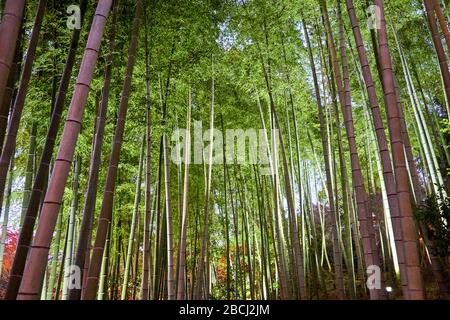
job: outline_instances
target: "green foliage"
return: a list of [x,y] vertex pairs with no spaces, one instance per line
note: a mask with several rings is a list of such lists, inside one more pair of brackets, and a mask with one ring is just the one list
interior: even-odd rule
[[428,236],[434,245],[432,249],[434,254],[442,257],[446,257],[450,255],[450,228],[449,224],[450,220],[450,197],[446,196],[432,194],[428,196],[424,202],[423,205],[416,209],[415,215],[417,220],[425,225]]
[[[326,43],[318,0],[197,0],[187,1],[165,0],[145,0],[146,9],[141,30],[115,192],[111,249],[111,262],[116,264],[123,244],[129,233],[139,158],[140,142],[145,131],[146,99],[146,72],[144,32],[148,32],[151,119],[152,123],[151,170],[152,195],[160,194],[159,204],[152,208],[152,239],[155,251],[157,240],[161,242],[159,250],[164,248],[164,231],[165,208],[164,171],[159,179],[160,140],[163,133],[170,135],[175,128],[185,128],[189,88],[192,92],[192,121],[203,121],[204,131],[210,127],[211,81],[214,77],[215,114],[214,127],[220,128],[219,115],[223,117],[224,128],[262,129],[257,100],[261,101],[265,124],[269,128],[269,100],[263,65],[269,76],[283,135],[295,141],[293,117],[297,119],[299,152],[286,144],[296,201],[300,202],[298,192],[303,182],[305,204],[296,208],[299,215],[310,211],[315,217],[307,232],[314,232],[307,241],[323,241],[319,250],[320,269],[326,269],[331,241],[327,204],[328,196],[323,184],[324,164],[318,115],[302,22],[306,23],[310,35],[328,129],[331,148],[337,149],[336,128],[342,131],[344,156],[348,169],[352,167],[343,123],[336,123],[327,74],[331,77]],[[231,265],[231,295],[238,291],[234,277],[235,271],[244,275],[248,269],[246,256],[241,257],[240,265],[235,265],[235,252],[248,252],[264,263],[266,253],[274,291],[281,290],[279,279],[275,277],[277,250],[273,225],[267,230],[260,230],[258,214],[265,215],[269,224],[275,224],[273,215],[274,206],[269,177],[263,186],[256,186],[253,166],[241,166],[236,169],[229,165],[229,175],[225,177],[222,167],[213,166],[211,191],[208,252],[214,275],[212,299],[226,298],[226,271],[224,231],[224,209],[228,210]],[[51,105],[57,90],[72,32],[66,28],[65,10],[72,0],[49,1],[17,140],[14,200],[21,198],[31,127],[34,122],[38,123],[36,164],[39,160],[49,122]],[[394,23],[407,59],[413,69],[414,81],[421,80],[423,94],[419,98],[425,111],[435,115],[448,144],[450,131],[444,93],[435,52],[422,10],[422,1],[397,0],[385,1],[388,24]],[[381,183],[377,166],[377,148],[366,116],[367,98],[359,78],[359,63],[348,17],[342,4],[350,77],[351,93],[356,140],[366,185],[373,179],[372,196],[379,196]],[[114,52],[111,85],[94,221],[95,230],[102,197],[126,65],[135,0],[120,0]],[[104,33],[75,154],[81,157],[80,193],[86,192],[96,117],[96,109],[104,81],[105,59],[108,52],[108,32]],[[187,258],[186,263],[189,278],[196,271],[204,222],[205,166],[192,164],[189,173]],[[417,220],[427,226],[435,244],[436,253],[442,257],[450,254],[450,199],[430,196],[416,212]],[[365,25],[367,0],[354,0],[355,6],[382,110],[384,110],[381,85],[376,72],[375,53],[369,29]],[[172,210],[175,250],[178,246],[183,167],[170,163]],[[96,1],[90,1],[62,118],[66,116],[95,7]],[[402,100],[407,111],[409,100],[398,53],[388,28],[394,66]],[[341,170],[335,149],[332,154],[335,194],[339,211],[343,212]],[[419,159],[420,141],[414,131],[414,117],[407,113],[406,119],[413,149],[420,171],[426,173],[424,159]],[[37,2],[28,0],[21,51],[26,49]],[[281,227],[289,236],[281,164],[279,183]],[[248,214],[251,248],[245,248],[242,225],[234,225],[232,213],[237,215],[238,223]],[[63,218],[66,223],[72,195],[72,172],[65,188]],[[337,41],[336,1],[327,0],[332,30]],[[222,183],[227,177],[230,191],[226,202]],[[324,280],[328,287],[333,275],[326,271]],[[78,212],[79,217],[86,197],[81,197]],[[304,172],[298,173],[297,159],[301,161]],[[162,122],[164,105],[168,108],[166,118]],[[239,243],[235,243],[234,232],[239,234]],[[63,127],[62,123],[57,139],[58,145]],[[287,100],[292,93],[293,107]],[[109,30],[111,23],[109,18],[105,30]],[[288,238],[286,253],[291,249]],[[139,205],[143,216],[143,200]],[[263,204],[258,208],[259,195]],[[242,201],[240,193],[248,197]],[[258,243],[266,235],[265,243]],[[312,264],[304,268],[316,269]],[[20,212],[18,205],[12,211]]]

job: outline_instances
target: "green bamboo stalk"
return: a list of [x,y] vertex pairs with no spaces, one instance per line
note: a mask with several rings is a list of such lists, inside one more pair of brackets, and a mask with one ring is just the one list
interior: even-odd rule
[[55,240],[53,245],[52,254],[52,259],[51,263],[49,280],[48,284],[47,293],[47,300],[53,300],[53,294],[55,283],[56,276],[57,272],[57,268],[59,256],[62,231],[62,221],[63,203],[61,206],[61,212],[58,216],[55,233]]
[[66,254],[64,264],[64,276],[63,289],[62,300],[68,300],[69,287],[71,284],[69,283],[71,274],[70,273],[73,260],[74,247],[75,227],[76,214],[78,209],[79,195],[78,191],[79,187],[79,181],[81,166],[81,157],[77,156],[75,161],[72,188],[73,196],[70,210],[69,221],[69,225],[68,229]]
[[142,140],[142,144],[141,149],[139,161],[138,175],[136,181],[135,195],[134,202],[134,206],[131,225],[128,243],[125,268],[124,272],[124,276],[121,294],[121,300],[126,300],[128,297],[128,291],[130,271],[130,267],[132,258],[133,248],[135,240],[136,234],[136,228],[139,211],[139,205],[141,197],[141,184],[143,168],[145,145],[146,137],[144,136]]
[[36,148],[36,140],[37,130],[38,126],[35,120],[32,125],[29,144],[29,150],[27,160],[25,177],[23,198],[22,201],[22,208],[21,212],[20,225],[22,226],[28,206],[29,201],[30,197],[33,179],[33,174],[35,158]]

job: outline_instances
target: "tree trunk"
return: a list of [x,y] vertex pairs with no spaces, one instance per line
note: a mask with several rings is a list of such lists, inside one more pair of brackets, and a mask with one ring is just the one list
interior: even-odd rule
[[343,279],[342,261],[342,257],[339,243],[334,198],[330,168],[329,149],[327,141],[323,110],[315,64],[308,32],[304,19],[302,23],[308,49],[309,62],[312,71],[315,95],[318,111],[323,152],[325,162],[326,180],[326,190],[327,188],[329,202],[328,207],[328,213],[331,217],[332,231],[332,236],[333,252],[335,272],[335,280],[339,298],[344,299],[345,295]]
[[378,147],[381,158],[383,177],[386,189],[391,217],[400,273],[402,287],[405,297],[407,294],[407,278],[403,240],[402,222],[394,176],[383,123],[371,71],[362,38],[357,17],[354,9],[352,0],[346,0],[346,4],[354,36],[360,63],[365,84],[371,109],[373,122],[377,139]]
[[205,188],[204,217],[204,228],[202,238],[200,258],[195,293],[194,299],[201,299],[205,298],[208,299],[208,294],[201,290],[205,288],[204,283],[204,279],[205,261],[207,254],[208,249],[209,227],[210,195],[212,176],[213,155],[214,123],[215,90],[214,81],[214,65],[212,65],[211,95],[210,120],[210,137],[209,135],[210,148],[208,148],[208,155],[206,164],[208,165],[208,169],[207,176],[205,180]]
[[25,0],[8,0],[5,5],[0,26],[0,48],[3,48],[0,52],[0,102],[4,103],[3,100],[8,82],[8,80],[14,57],[21,24],[25,6]]
[[22,227],[24,219],[27,210],[30,197],[33,178],[34,166],[35,161],[36,145],[37,126],[37,122],[35,120],[32,125],[30,136],[30,143],[28,155],[27,160],[25,178],[24,187],[24,191],[22,200],[22,204],[20,224]]
[[[368,210],[367,195],[364,184],[364,178],[361,171],[361,167],[358,152],[353,121],[349,74],[346,49],[346,44],[344,38],[340,1],[338,1],[339,39],[343,77],[343,95],[340,97],[344,99],[341,103],[350,151],[350,157],[352,169],[352,178],[353,186],[356,198],[358,216],[361,239],[363,247],[365,265],[367,270],[370,265],[379,265],[380,261],[377,253],[378,249],[376,246],[374,237],[372,213]],[[369,289],[371,299],[378,299],[381,293],[376,289]],[[337,64],[337,58],[334,52],[335,75],[340,74]]]
[[[52,300],[53,296],[55,281],[57,272],[58,258],[59,258],[60,246],[62,230],[62,223],[63,219],[62,216],[62,212],[58,216],[55,233],[56,233],[55,239],[54,246],[52,250],[52,257],[50,273],[48,285],[47,290],[47,300]],[[63,211],[63,206],[61,206],[61,212]]]
[[36,234],[24,271],[24,276],[19,292],[18,299],[24,300],[33,299],[38,299],[38,289],[42,281],[47,261],[48,252],[57,218],[59,209],[67,180],[76,143],[81,127],[81,122],[89,90],[89,85],[92,79],[95,66],[107,17],[111,8],[112,0],[100,0],[94,17],[86,48],[80,68],[79,76],[77,82],[69,109],[65,127],[63,132],[57,157],[42,208],[40,222]]
[[444,90],[446,98],[447,105],[446,106],[449,118],[450,116],[450,76],[449,67],[445,53],[442,44],[438,29],[435,18],[434,11],[434,7],[433,0],[424,0],[424,4],[429,27],[434,45],[439,63],[439,65],[444,85]]
[[390,130],[391,146],[393,158],[394,170],[397,187],[397,192],[399,200],[399,207],[402,219],[402,223],[403,239],[407,277],[407,299],[424,299],[424,295],[417,244],[417,232],[413,216],[409,186],[408,175],[404,151],[404,145],[401,133],[401,127],[395,89],[395,82],[387,37],[386,24],[384,13],[383,0],[375,0],[375,5],[379,6],[380,10],[380,19],[381,25],[378,33],[380,64],[383,76],[382,81],[384,85],[388,123]]
[[152,157],[151,153],[152,149],[151,128],[151,112],[150,89],[151,88],[150,81],[150,68],[148,39],[147,16],[147,6],[144,7],[145,35],[145,49],[146,97],[146,157],[145,180],[145,210],[144,219],[143,254],[142,280],[141,291],[141,300],[147,300],[151,297],[152,281],[148,279],[152,279],[152,258],[151,239],[152,235],[151,228],[152,213],[151,208],[152,204],[151,181]]
[[78,155],[75,160],[73,177],[72,190],[73,194],[69,216],[69,225],[68,229],[66,257],[65,261],[63,261],[64,265],[64,276],[63,287],[62,300],[67,300],[69,292],[70,285],[71,269],[73,261],[73,254],[74,244],[76,229],[75,225],[76,221],[76,215],[78,207],[79,197],[78,191],[79,187],[79,178],[81,166],[81,159]]
[[101,267],[101,263],[107,234],[108,224],[112,217],[112,209],[117,172],[124,132],[128,105],[128,101],[131,89],[131,84],[137,49],[139,29],[142,10],[142,0],[138,0],[136,5],[128,56],[128,60],[121,98],[119,108],[119,112],[113,141],[113,145],[111,153],[103,198],[92,255],[88,271],[88,275],[86,289],[82,297],[83,300],[90,300],[95,299],[97,291],[99,275]]
[[105,245],[105,249],[103,253],[101,269],[99,284],[99,288],[97,298],[99,300],[106,300],[107,294],[107,288],[109,268],[110,255],[111,233],[112,224],[113,223],[109,222],[108,231],[107,237]]
[[3,203],[3,197],[7,176],[8,170],[14,150],[18,131],[29,83],[31,77],[32,67],[36,51],[45,10],[46,8],[47,0],[40,0],[37,10],[34,23],[33,30],[31,34],[30,41],[28,46],[27,53],[21,77],[20,85],[14,104],[10,118],[5,143],[3,147],[0,159],[0,203]]
[[129,237],[127,251],[125,268],[124,273],[124,278],[122,288],[121,296],[121,300],[127,300],[128,296],[128,282],[130,275],[130,270],[131,262],[136,234],[139,233],[138,223],[139,211],[139,205],[141,197],[141,185],[143,166],[144,159],[145,141],[145,137],[144,135],[142,142],[141,152],[139,162],[138,175],[136,181],[136,185],[134,202],[134,206]]
[[186,300],[185,285],[185,273],[186,251],[187,229],[188,217],[189,175],[189,167],[191,156],[190,150],[191,146],[190,142],[191,138],[190,127],[191,129],[191,115],[192,101],[191,90],[189,86],[189,95],[188,108],[186,118],[186,131],[184,151],[184,177],[182,205],[181,210],[180,238],[178,253],[178,265],[177,294],[177,300]]
[[173,300],[176,298],[175,285],[174,271],[173,250],[174,252],[173,243],[173,229],[172,214],[171,195],[170,172],[170,168],[168,148],[167,134],[163,132],[163,141],[164,175],[165,203],[166,236],[167,246],[167,288],[168,300]]
[[[97,197],[97,192],[101,159],[101,153],[103,144],[107,113],[112,73],[113,54],[115,41],[116,28],[118,5],[116,0],[113,5],[113,10],[112,19],[109,37],[109,43],[108,54],[106,60],[106,69],[104,75],[104,80],[101,103],[97,121],[92,155],[90,166],[90,172],[87,190],[86,191],[86,198],[83,211],[81,227],[79,233],[78,245],[74,264],[82,270],[81,275],[82,282],[85,281],[87,271],[84,267],[89,265],[90,252],[89,248],[92,231],[93,214],[95,210],[95,206]],[[69,300],[79,300],[81,297],[81,289],[72,288],[69,293]]]
[[[449,55],[450,53],[450,33],[449,31],[447,22],[444,16],[438,0],[432,0],[432,5],[438,19],[439,24],[445,38],[448,50]],[[425,0],[423,1],[427,1],[429,0]]]
[[[61,260],[56,289],[55,292],[55,300],[59,300],[60,298],[60,294],[62,281],[64,277],[64,263],[67,251],[68,237],[69,231],[68,233],[69,225],[69,216],[67,220],[67,224],[65,227],[64,245],[63,247]],[[64,207],[64,202],[63,202],[60,207],[60,215],[57,215],[63,217]]]
[[[42,195],[45,193],[47,185],[46,179],[49,169],[51,159],[59,127],[67,90],[75,61],[76,51],[78,46],[81,29],[75,29],[73,33],[67,58],[66,63],[61,80],[57,98],[53,107],[52,119],[48,130],[38,169],[37,170],[26,213],[23,222],[21,230],[6,292],[5,299],[15,299],[17,295],[21,281],[34,229],[35,222],[41,202]],[[87,5],[87,0],[81,0],[80,6],[82,17]]]
[[[0,155],[3,148],[6,132],[8,124],[9,115],[15,99],[16,93],[16,81],[20,78],[22,61],[23,51],[22,47],[23,31],[18,38],[15,51],[14,58],[10,71],[7,84],[5,90],[3,97],[3,101],[0,101],[1,105],[0,106]],[[20,29],[23,30],[23,23]]]

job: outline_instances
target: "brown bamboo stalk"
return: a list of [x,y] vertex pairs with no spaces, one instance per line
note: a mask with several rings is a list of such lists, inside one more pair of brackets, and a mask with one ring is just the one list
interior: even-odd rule
[[384,180],[387,194],[397,252],[402,288],[405,295],[407,295],[407,276],[405,262],[405,257],[403,243],[403,235],[401,217],[395,181],[391,161],[391,157],[388,149],[385,131],[382,119],[375,87],[364,43],[362,38],[358,20],[352,0],[346,0],[346,5],[354,37],[363,77],[365,84],[371,110],[373,123],[375,130],[379,152],[380,154]]
[[[88,270],[83,269],[89,262],[90,252],[88,249],[90,241],[92,228],[93,215],[95,207],[101,160],[101,152],[103,144],[103,139],[105,128],[108,105],[110,88],[112,75],[113,51],[114,51],[118,4],[115,0],[113,10],[111,28],[109,38],[109,48],[106,60],[106,69],[104,75],[104,82],[100,107],[98,114],[98,120],[96,123],[96,128],[93,149],[90,166],[90,172],[86,197],[83,213],[75,260],[75,264],[82,270],[81,275],[82,283]],[[69,297],[70,300],[79,300],[81,297],[81,288],[75,288],[70,290]]]
[[191,154],[190,151],[191,146],[190,142],[191,136],[190,132],[191,120],[191,113],[192,99],[191,90],[189,86],[188,108],[186,118],[186,131],[184,153],[184,181],[182,194],[181,219],[179,244],[178,253],[178,265],[177,294],[177,300],[184,300],[186,296],[185,293],[185,273],[186,251],[188,212],[189,181],[189,166]]
[[152,200],[151,179],[152,159],[151,151],[152,151],[151,111],[150,90],[150,68],[148,39],[147,16],[147,9],[146,5],[144,9],[145,13],[144,17],[145,23],[145,55],[146,91],[146,157],[145,180],[145,211],[144,222],[143,257],[142,277],[141,298],[143,300],[148,300],[151,296],[152,282],[148,279],[152,279],[152,263],[151,234],[151,226],[152,214],[151,210]]
[[379,50],[380,64],[382,72],[385,95],[388,123],[390,130],[390,138],[397,189],[397,193],[399,201],[399,207],[402,218],[403,241],[407,276],[408,281],[407,286],[407,299],[424,299],[424,295],[421,271],[417,245],[417,235],[418,235],[413,217],[409,187],[407,167],[404,151],[404,145],[402,137],[401,122],[399,108],[396,97],[395,82],[388,42],[383,0],[375,0],[375,4],[380,8],[380,29],[378,30]]
[[[51,120],[42,152],[38,168],[34,180],[29,202],[19,237],[14,260],[10,275],[5,297],[7,299],[15,299],[18,292],[26,260],[34,229],[35,222],[41,202],[42,195],[45,193],[47,184],[47,176],[54,147],[59,127],[67,91],[74,64],[80,36],[81,29],[75,29],[73,33],[66,62],[54,106]],[[80,1],[80,7],[83,19],[87,4],[87,0]]]
[[79,74],[70,106],[58,153],[56,158],[54,167],[42,208],[39,225],[28,258],[24,271],[24,275],[19,292],[18,299],[25,300],[34,300],[39,298],[39,289],[44,276],[51,241],[69,172],[74,153],[76,143],[81,127],[82,116],[84,111],[89,91],[89,87],[93,74],[99,51],[104,28],[112,4],[112,0],[99,0],[89,35]]
[[335,207],[334,194],[332,186],[332,180],[330,168],[330,162],[329,153],[330,153],[327,141],[325,123],[324,118],[322,101],[319,87],[317,74],[308,31],[304,19],[302,22],[305,36],[308,48],[309,63],[312,71],[315,97],[318,110],[323,154],[325,163],[326,181],[326,185],[329,201],[327,210],[330,217],[331,216],[333,253],[335,272],[335,280],[338,291],[338,296],[343,299],[345,293],[343,279],[342,260],[342,256],[339,245]]
[[139,30],[142,11],[142,0],[137,0],[128,55],[128,60],[121,98],[111,154],[109,164],[102,204],[96,232],[96,237],[92,251],[92,255],[89,267],[86,288],[82,296],[82,300],[92,300],[96,297],[103,253],[108,229],[108,225],[112,218],[113,200],[119,161],[125,126],[129,97],[131,89],[131,83],[136,57]]
[[0,27],[0,49],[0,102],[3,102],[3,99],[8,81],[9,76],[12,65],[21,24],[25,5],[25,0],[8,0],[5,5],[1,22]]
[[11,109],[14,104],[15,90],[17,80],[20,78],[23,51],[21,43],[23,37],[21,34],[18,39],[15,51],[14,61],[11,67],[6,88],[3,97],[3,101],[0,101],[1,105],[0,106],[0,155],[3,148],[7,128],[8,124],[8,120]]
[[449,31],[447,22],[444,16],[438,0],[432,0],[433,8],[436,14],[441,29],[444,35],[446,42],[448,50],[448,54],[450,54],[450,33]]
[[[343,79],[343,88],[340,82],[340,71],[338,67],[337,55],[333,48],[334,44],[332,42],[332,53],[334,70],[338,85],[338,89],[341,85],[340,91],[343,91],[340,96],[342,109],[349,147],[352,172],[352,180],[356,198],[359,227],[363,249],[366,270],[370,266],[375,264],[380,265],[379,257],[376,253],[377,249],[374,238],[372,213],[368,210],[367,195],[364,184],[364,180],[361,169],[357,146],[354,126],[353,121],[349,74],[345,40],[344,39],[344,34],[340,4],[339,0],[337,3],[338,9],[339,33],[339,45],[341,58]],[[371,299],[378,299],[380,294],[378,290],[374,288],[369,290]]]
[[432,0],[424,0],[425,11],[428,22],[429,27],[436,52],[443,81],[444,85],[444,89],[445,95],[447,99],[447,111],[450,112],[450,75],[449,68],[446,56],[444,51],[439,33],[434,14],[435,8]]
[[41,28],[47,3],[47,0],[40,0],[37,10],[28,48],[24,65],[22,72],[19,90],[18,91],[10,117],[5,143],[3,147],[0,159],[0,203],[3,203],[3,198],[7,177],[8,169],[14,152],[16,140],[23,109],[25,104],[25,99],[27,94],[29,82],[31,78],[32,67],[35,56]]

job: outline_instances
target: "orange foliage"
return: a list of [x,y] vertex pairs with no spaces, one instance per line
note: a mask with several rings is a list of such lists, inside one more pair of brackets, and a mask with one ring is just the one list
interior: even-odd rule
[[1,276],[0,283],[0,298],[3,297],[6,287],[13,261],[19,233],[16,231],[8,230],[6,235],[5,246],[4,256]]
[[217,269],[217,282],[220,284],[226,284],[226,258],[225,256],[221,256]]

